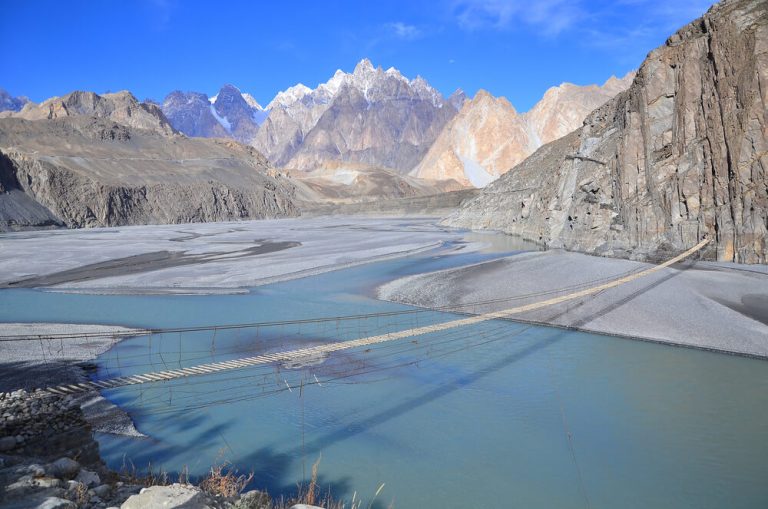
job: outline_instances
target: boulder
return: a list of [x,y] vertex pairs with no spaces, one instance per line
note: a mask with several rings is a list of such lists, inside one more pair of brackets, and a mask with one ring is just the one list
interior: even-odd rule
[[7,436],[0,438],[0,452],[4,452],[12,450],[16,447],[16,442],[15,437]]
[[96,473],[83,469],[78,473],[75,479],[77,481],[83,483],[86,487],[91,488],[98,486],[101,482],[100,478]]
[[111,486],[107,484],[103,484],[96,487],[92,490],[95,495],[103,499],[108,497],[112,490]]
[[64,457],[57,460],[50,465],[50,472],[57,477],[64,479],[72,479],[77,475],[80,469],[80,464],[72,459]]
[[209,501],[205,495],[199,488],[189,485],[174,484],[169,486],[155,486],[143,489],[138,495],[133,495],[121,505],[121,509],[210,509]]
[[73,502],[69,500],[64,499],[55,497],[49,497],[36,507],[39,509],[77,509],[77,505]]

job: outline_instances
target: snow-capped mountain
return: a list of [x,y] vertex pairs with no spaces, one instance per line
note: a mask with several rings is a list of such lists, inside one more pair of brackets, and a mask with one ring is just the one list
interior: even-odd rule
[[188,136],[197,137],[219,137],[232,138],[245,143],[250,143],[258,130],[258,126],[265,120],[267,113],[251,95],[240,91],[237,87],[228,84],[223,86],[215,96],[209,98],[205,93],[175,91],[167,95],[162,105],[163,111],[175,128]]
[[303,169],[314,169],[329,161],[347,161],[397,169],[404,172],[415,166],[445,125],[458,112],[453,103],[447,103],[441,94],[420,77],[410,80],[393,68],[386,70],[375,66],[366,58],[357,64],[351,74],[339,70],[326,82],[313,89],[300,84],[279,93],[268,106],[269,115],[253,141],[253,145],[264,153],[277,165]]

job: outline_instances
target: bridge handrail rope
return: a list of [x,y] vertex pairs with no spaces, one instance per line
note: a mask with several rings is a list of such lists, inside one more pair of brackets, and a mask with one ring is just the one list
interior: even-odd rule
[[[425,308],[351,315],[346,315],[263,322],[206,325],[185,327],[132,329],[123,331],[117,330],[111,330],[71,333],[27,334],[0,335],[0,342],[31,341],[50,340],[104,338],[120,338],[180,333],[231,330],[257,328],[347,321],[394,316],[412,315],[437,311],[468,313],[461,309],[503,302],[513,301],[554,294],[561,293],[601,281],[610,280],[617,276],[609,276],[554,289],[506,297],[478,301]],[[627,275],[635,273],[639,270],[635,268],[622,274]]]

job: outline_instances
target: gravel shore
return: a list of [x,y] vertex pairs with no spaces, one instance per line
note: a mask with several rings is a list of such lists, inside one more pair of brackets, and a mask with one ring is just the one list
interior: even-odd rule
[[[0,379],[0,392],[4,392],[80,382],[87,379],[86,372],[90,361],[113,346],[119,339],[112,335],[84,339],[51,339],[8,341],[0,342],[0,372],[4,375]],[[76,396],[77,404],[81,407],[86,418],[96,431],[133,436],[143,436],[135,427],[127,414],[95,391],[91,391]],[[0,323],[0,336],[45,336],[55,334],[80,334],[100,332],[111,333],[121,333],[132,332],[129,328],[114,326],[49,323]]]

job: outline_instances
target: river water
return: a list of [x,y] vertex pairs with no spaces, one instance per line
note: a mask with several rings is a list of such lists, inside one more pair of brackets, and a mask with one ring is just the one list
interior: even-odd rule
[[[147,438],[98,435],[103,456],[115,469],[127,462],[201,475],[222,459],[255,474],[254,486],[276,493],[291,493],[320,457],[320,484],[342,498],[369,498],[385,483],[373,507],[428,508],[514,507],[527,508],[768,508],[768,363],[759,360],[506,321],[496,321],[346,352],[298,365],[275,365],[105,391],[105,396],[127,410]],[[244,295],[154,296],[64,294],[27,290],[0,291],[0,321],[82,322],[158,328],[196,325],[249,323],[391,312],[389,316],[137,337],[121,342],[98,359],[99,378],[141,373],[395,331],[456,318],[455,314],[420,310],[375,299],[375,287],[397,277],[491,259],[514,249],[512,245],[465,255],[437,251],[256,288]]]

